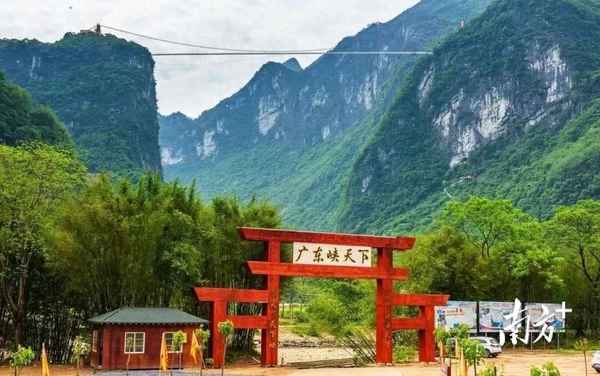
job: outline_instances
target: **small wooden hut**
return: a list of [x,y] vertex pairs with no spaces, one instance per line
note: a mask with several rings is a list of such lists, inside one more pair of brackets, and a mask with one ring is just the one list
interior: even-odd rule
[[[190,355],[190,346],[193,330],[208,324],[208,321],[176,309],[166,308],[121,308],[89,319],[92,327],[91,366],[97,369],[111,370],[116,369],[159,369],[161,343],[164,335],[169,355],[169,368],[188,368],[193,366],[193,361]],[[173,348],[172,340],[173,334],[179,330],[185,333],[187,341],[179,348]]]

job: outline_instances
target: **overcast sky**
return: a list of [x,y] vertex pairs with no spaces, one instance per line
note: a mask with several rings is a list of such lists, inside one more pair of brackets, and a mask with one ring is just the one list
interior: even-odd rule
[[[88,28],[98,22],[107,25],[157,37],[191,43],[243,49],[308,49],[334,46],[343,37],[355,34],[370,23],[388,21],[418,1],[415,0],[182,0],[0,0],[0,38],[27,38],[50,42],[60,39],[66,32]],[[234,93],[249,80],[254,72],[267,61],[283,61],[290,57],[276,56],[235,57],[156,57],[156,76],[159,111],[164,114],[179,111],[194,117]],[[153,52],[184,52],[190,49],[134,38]],[[297,57],[304,67],[317,57],[304,57]]]

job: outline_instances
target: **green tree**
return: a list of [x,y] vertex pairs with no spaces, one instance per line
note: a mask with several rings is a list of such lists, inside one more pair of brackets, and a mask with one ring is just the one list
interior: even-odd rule
[[70,148],[73,146],[72,142],[65,128],[51,109],[47,107],[35,105],[32,100],[28,92],[16,85],[8,83],[0,71],[0,143],[14,146],[20,143],[27,142],[38,141]]
[[429,293],[451,293],[454,299],[476,299],[483,298],[487,292],[485,263],[477,249],[467,242],[464,236],[454,228],[449,226],[444,226],[429,233],[419,237],[415,249],[400,256],[400,263],[408,266],[411,271],[411,277],[406,283],[407,289],[414,292]]
[[469,242],[473,244],[480,251],[482,256],[490,257],[492,249],[502,242],[511,238],[515,231],[515,225],[521,222],[530,220],[530,217],[521,211],[514,208],[509,200],[492,200],[480,197],[474,196],[463,202],[457,201],[453,201],[448,204],[441,216],[440,221],[455,228],[461,232]]
[[[96,176],[81,193],[65,202],[61,208],[56,230],[51,240],[53,245],[52,264],[56,274],[65,276],[66,290],[75,297],[72,303],[87,317],[124,306],[170,306],[196,311],[196,302],[189,290],[190,286],[202,286],[248,288],[262,288],[263,280],[252,275],[244,268],[247,260],[264,256],[262,243],[241,241],[237,230],[239,226],[276,227],[280,222],[278,211],[268,204],[254,200],[244,204],[233,198],[215,198],[207,205],[198,198],[194,187],[183,187],[177,183],[165,183],[156,175],[145,175],[135,184],[124,178],[115,183],[107,176]],[[248,349],[252,347],[253,330],[239,330],[233,343],[235,347]],[[231,305],[237,314],[259,314],[263,306],[258,305]]]
[[556,249],[568,260],[566,276],[576,283],[584,282],[585,289],[583,294],[579,291],[573,291],[569,293],[576,297],[576,301],[586,313],[583,318],[585,327],[599,327],[600,321],[600,201],[590,200],[583,200],[572,206],[559,207],[547,225],[547,235]]
[[[243,226],[271,228],[278,227],[282,221],[278,212],[271,204],[253,199],[244,205],[238,199],[230,197],[216,197],[207,206],[210,222],[206,227],[201,229],[201,241],[199,246],[203,256],[201,262],[201,284],[206,286],[244,288],[264,288],[263,279],[252,275],[246,266],[246,262],[251,259],[263,259],[265,250],[262,243],[241,241],[238,232],[238,228]],[[254,330],[237,330],[234,335],[232,347],[249,351],[253,348]],[[232,304],[231,307],[237,315],[256,315],[262,312],[263,306],[259,304]]]
[[41,144],[30,144],[18,147],[0,146],[0,290],[3,299],[11,315],[15,331],[15,343],[18,345],[23,343],[24,326],[27,310],[30,280],[33,273],[32,266],[42,264],[47,252],[46,240],[49,226],[61,201],[74,192],[83,182],[84,168],[71,152],[54,147]]
[[399,257],[400,262],[409,266],[412,274],[407,286],[410,291],[448,293],[455,299],[483,300],[490,299],[513,300],[516,296],[529,301],[553,300],[564,295],[564,281],[561,277],[561,271],[564,261],[559,252],[549,245],[543,225],[534,218],[516,209],[507,201],[473,197],[464,202],[457,201],[450,203],[436,221],[437,226],[431,232],[419,237],[415,250]]
[[122,180],[115,185],[107,176],[100,176],[94,179],[84,191],[69,200],[63,205],[53,240],[54,247],[53,264],[56,269],[67,276],[67,286],[80,299],[79,306],[90,315],[108,311],[125,305],[156,306],[178,305],[177,300],[183,291],[198,282],[200,261],[202,257],[200,231],[209,225],[201,222],[208,219],[201,203],[190,190],[177,185],[163,183],[157,175],[144,176],[134,187],[128,180]]

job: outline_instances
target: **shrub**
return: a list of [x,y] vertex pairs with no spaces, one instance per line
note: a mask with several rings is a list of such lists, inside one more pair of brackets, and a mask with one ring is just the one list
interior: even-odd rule
[[347,317],[346,312],[342,304],[336,298],[322,293],[307,306],[306,314],[311,327],[311,331],[315,333],[320,333],[324,332],[336,335],[341,334],[344,328],[347,324]]
[[23,367],[30,365],[36,355],[30,347],[24,347],[19,345],[16,351],[13,352],[10,357],[10,367],[15,370],[15,375],[19,375]]
[[560,372],[557,368],[554,363],[550,362],[549,362],[547,363],[546,363],[540,367],[532,367],[530,373],[531,376],[561,376]]
[[414,361],[416,355],[416,351],[414,347],[400,344],[395,344],[393,351],[393,359],[394,363],[408,363]]
[[494,364],[486,364],[486,366],[484,370],[478,375],[481,376],[504,376],[505,374],[504,369],[500,367],[500,371]]

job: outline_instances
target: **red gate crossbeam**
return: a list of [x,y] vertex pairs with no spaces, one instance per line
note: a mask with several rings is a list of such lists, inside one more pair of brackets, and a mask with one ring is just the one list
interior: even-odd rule
[[392,295],[392,305],[411,306],[416,306],[420,308],[420,313],[417,317],[401,318],[392,318],[391,330],[393,331],[414,329],[419,331],[419,360],[423,362],[435,362],[435,342],[434,338],[435,318],[434,310],[436,306],[442,306],[447,304],[449,297],[448,295],[417,295],[411,294],[409,295],[397,294]]
[[236,316],[227,316],[226,320],[227,319],[231,321],[236,329],[266,329],[268,326],[268,320],[266,316],[262,315],[263,316],[247,315],[238,315]]
[[407,330],[424,330],[426,327],[426,323],[423,317],[417,316],[418,317],[396,318],[392,318],[392,331]]
[[268,290],[239,289],[225,288],[204,288],[195,288],[194,290],[199,301],[205,301],[209,302],[222,300],[230,302],[247,303],[268,303]]
[[268,317],[264,315],[259,316],[243,315],[227,315],[227,306],[229,302],[244,303],[259,303],[266,304],[269,300],[269,294],[267,290],[240,289],[222,288],[195,288],[194,290],[198,300],[212,303],[211,316],[211,336],[213,356],[213,362],[216,367],[220,367],[224,361],[224,338],[220,335],[217,327],[218,323],[227,320],[231,321],[236,329],[257,329],[266,330],[269,325]]
[[416,294],[394,294],[392,300],[392,304],[398,306],[442,306],[446,305],[449,299],[449,295],[438,295]]
[[261,275],[296,276],[312,277],[331,278],[358,279],[381,279],[406,280],[409,274],[408,269],[402,268],[396,268],[389,270],[377,268],[338,266],[318,265],[309,265],[286,263],[282,263],[255,261],[248,261],[248,265],[252,274]]
[[410,237],[377,236],[352,234],[330,233],[303,231],[242,227],[238,229],[241,236],[244,240],[265,241],[277,241],[283,243],[303,242],[310,243],[318,243],[342,245],[366,246],[373,248],[385,248],[403,251],[410,249],[414,246],[415,238]]

